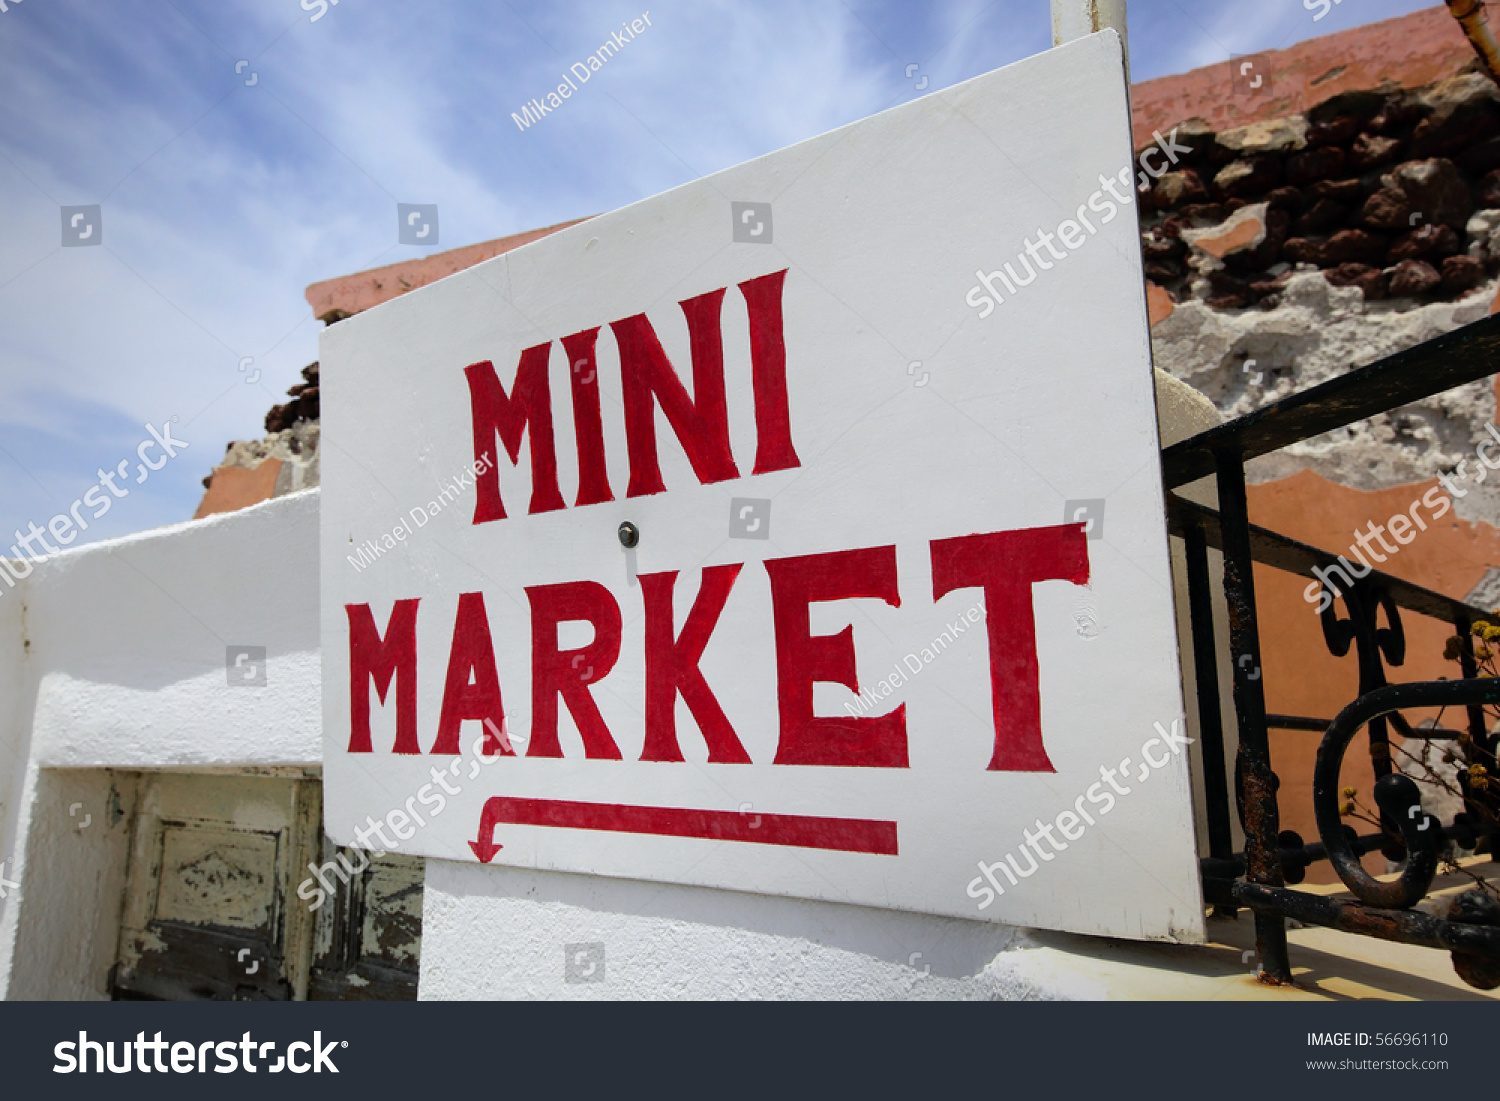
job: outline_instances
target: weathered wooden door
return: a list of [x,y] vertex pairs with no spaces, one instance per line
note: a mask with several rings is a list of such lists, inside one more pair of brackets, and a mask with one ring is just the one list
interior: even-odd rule
[[290,770],[275,775],[149,773],[140,779],[118,953],[111,986],[115,998],[182,1000],[400,999],[415,998],[419,960],[423,862],[397,855],[370,862],[315,910],[297,894],[297,887],[333,850],[321,833],[321,783],[314,771]]

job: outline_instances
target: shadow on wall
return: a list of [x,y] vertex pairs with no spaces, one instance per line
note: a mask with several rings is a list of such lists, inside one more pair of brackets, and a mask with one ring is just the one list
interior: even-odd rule
[[[450,981],[454,991],[481,989],[537,995],[539,987],[563,980],[563,945],[602,943],[610,981],[617,984],[614,997],[692,996],[700,980],[705,994],[735,986],[735,974],[744,976],[737,997],[768,997],[791,991],[802,997],[882,997],[867,967],[841,967],[837,952],[883,961],[901,969],[889,977],[906,984],[929,977],[976,981],[971,992],[978,997],[1020,997],[1028,984],[1003,972],[984,975],[998,957],[1022,945],[1022,933],[1010,926],[838,904],[639,881],[428,860],[424,919],[429,930],[462,932],[504,916],[508,936],[452,944],[424,943],[422,997],[444,999]],[[458,919],[425,920],[445,908],[471,912]],[[683,958],[701,959],[701,971],[681,975]],[[779,967],[767,967],[769,956],[782,957]],[[862,989],[840,988],[842,982],[856,983]],[[776,991],[762,984],[779,982]]]

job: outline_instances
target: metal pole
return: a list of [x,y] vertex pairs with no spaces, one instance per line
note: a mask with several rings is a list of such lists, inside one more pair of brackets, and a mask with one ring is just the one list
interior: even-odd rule
[[[1224,586],[1228,606],[1234,674],[1234,698],[1239,724],[1238,764],[1243,794],[1246,870],[1247,880],[1271,888],[1283,888],[1284,878],[1280,855],[1276,784],[1271,764],[1261,666],[1246,485],[1241,452],[1221,449],[1215,455],[1224,565]],[[1255,922],[1262,981],[1275,985],[1290,984],[1292,979],[1284,920],[1273,913],[1256,911]]]
[[1066,42],[1095,33],[1107,27],[1115,29],[1120,35],[1125,52],[1127,75],[1129,70],[1126,0],[1050,0],[1053,46],[1059,46]]
[[[1485,6],[1482,0],[1446,0],[1450,12],[1460,24],[1487,72],[1493,80],[1500,82],[1500,49],[1488,23]],[[1053,0],[1054,26],[1054,44],[1056,44],[1056,14],[1061,0]]]

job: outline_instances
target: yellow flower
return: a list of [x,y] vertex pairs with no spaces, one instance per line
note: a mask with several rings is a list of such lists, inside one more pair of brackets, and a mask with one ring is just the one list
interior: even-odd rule
[[1351,798],[1357,796],[1357,788],[1353,786],[1347,786],[1342,789],[1342,794],[1346,797]]
[[1353,814],[1355,810],[1355,805],[1351,802],[1345,802],[1340,808],[1340,816],[1349,816]]
[[1500,627],[1491,625],[1485,628],[1483,632],[1483,638],[1488,642],[1500,637]]
[[1473,623],[1471,627],[1471,633],[1476,636],[1482,636],[1485,629],[1491,626],[1487,621],[1479,620]]
[[1492,656],[1492,650],[1486,645],[1481,643],[1475,647],[1474,654],[1477,659],[1482,661],[1487,660]]

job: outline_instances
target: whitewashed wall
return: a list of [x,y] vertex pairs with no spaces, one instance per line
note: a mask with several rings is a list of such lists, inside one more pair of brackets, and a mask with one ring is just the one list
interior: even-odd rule
[[[318,493],[311,490],[237,512],[70,551],[39,565],[21,585],[0,597],[0,860],[6,860],[5,877],[19,883],[0,904],[0,995],[9,998],[101,998],[115,952],[134,785],[107,770],[239,768],[318,764],[321,760],[317,604]],[[265,646],[269,655],[265,688],[229,687],[225,672],[227,645]]]

